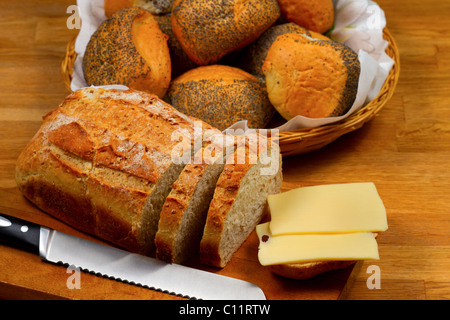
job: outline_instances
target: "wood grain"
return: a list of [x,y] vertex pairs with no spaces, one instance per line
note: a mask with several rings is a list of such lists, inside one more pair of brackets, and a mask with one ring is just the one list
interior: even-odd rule
[[[416,0],[398,1],[379,0],[388,20],[388,27],[399,47],[401,64],[401,76],[395,94],[375,119],[357,131],[347,134],[330,145],[316,152],[284,159],[284,190],[307,185],[364,181],[373,181],[377,186],[388,212],[389,229],[377,238],[380,245],[380,261],[361,263],[350,276],[351,270],[327,275],[315,281],[295,282],[279,278],[261,269],[256,260],[247,259],[255,254],[254,237],[239,251],[231,264],[221,272],[231,275],[244,275],[264,287],[267,282],[274,284],[268,292],[268,298],[305,299],[446,299],[450,299],[450,93],[450,35],[447,21],[450,14],[450,2],[443,0],[422,1]],[[23,198],[16,188],[14,177],[15,161],[20,152],[38,129],[43,115],[57,106],[68,93],[64,86],[60,72],[60,65],[67,43],[77,32],[66,28],[67,7],[76,1],[70,0],[0,1],[0,82],[0,211],[42,223],[79,236],[89,237],[42,213]],[[68,275],[64,268],[40,262],[39,258],[0,245],[0,298],[28,299],[82,298],[93,299],[148,299],[173,297],[157,295],[152,291],[84,274],[82,284],[85,290],[69,291],[65,285]],[[381,269],[381,288],[369,290],[367,286],[367,268],[373,263]],[[41,283],[48,281],[50,277],[57,288],[51,291],[31,288],[42,288]],[[22,273],[6,272],[6,268],[27,271]],[[349,276],[354,282],[344,285]]]

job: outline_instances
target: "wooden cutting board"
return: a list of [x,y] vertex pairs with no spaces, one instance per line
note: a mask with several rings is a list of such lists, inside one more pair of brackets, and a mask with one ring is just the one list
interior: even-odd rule
[[[0,299],[87,299],[91,300],[104,299],[141,299],[148,300],[155,299],[162,300],[183,298],[175,296],[82,272],[78,280],[74,279],[74,272],[66,267],[45,262],[36,255],[5,246],[0,244]],[[193,267],[254,283],[262,289],[268,300],[332,300],[344,298],[346,294],[346,288],[350,286],[359,267],[359,263],[345,269],[329,272],[311,279],[302,281],[283,278],[272,273],[266,268],[260,265],[257,258],[258,244],[258,239],[254,231],[225,268],[219,269],[200,265],[197,258],[192,259],[188,264]],[[16,188],[9,188],[7,193],[3,192],[1,197],[8,197],[12,209],[8,208],[2,208],[3,213],[44,225],[65,233],[110,245],[94,237],[72,228],[41,211],[24,198]],[[74,284],[79,284],[80,288],[74,288]]]

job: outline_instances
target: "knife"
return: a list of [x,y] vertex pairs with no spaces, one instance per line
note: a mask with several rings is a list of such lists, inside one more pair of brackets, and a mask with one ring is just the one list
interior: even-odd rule
[[149,257],[104,245],[57,231],[53,229],[0,213],[0,243],[38,254],[43,260],[59,264],[74,266],[81,270],[128,283],[171,294],[193,299],[212,300],[265,300],[265,296],[262,290],[257,286],[245,281],[177,264],[171,264]]

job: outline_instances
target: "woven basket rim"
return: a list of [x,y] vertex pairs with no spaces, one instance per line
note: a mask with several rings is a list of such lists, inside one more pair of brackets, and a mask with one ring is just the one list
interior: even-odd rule
[[[323,147],[349,132],[359,129],[367,122],[373,119],[392,96],[394,92],[399,78],[400,70],[400,61],[398,48],[393,37],[387,27],[383,31],[384,38],[388,43],[386,52],[394,61],[394,65],[391,69],[387,78],[378,95],[370,102],[345,119],[341,121],[312,128],[306,128],[288,131],[280,132],[278,138],[278,142],[283,156],[295,155],[315,151]],[[65,55],[61,64],[61,70],[65,86],[71,92],[71,84],[74,64],[77,56],[75,50],[75,44],[78,34],[67,43]]]

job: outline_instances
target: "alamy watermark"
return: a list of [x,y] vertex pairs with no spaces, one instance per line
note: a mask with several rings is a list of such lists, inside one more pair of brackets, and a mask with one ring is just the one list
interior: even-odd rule
[[67,268],[66,273],[70,274],[66,282],[66,287],[71,290],[76,289],[81,289],[81,269],[76,267],[72,265]]
[[381,271],[379,266],[375,265],[369,265],[365,273],[370,274],[366,282],[366,285],[369,290],[377,289],[381,289]]
[[67,28],[70,29],[80,29],[81,27],[81,19],[79,13],[79,9],[77,5],[71,5],[67,7],[66,13],[71,14],[67,20],[66,23]]

